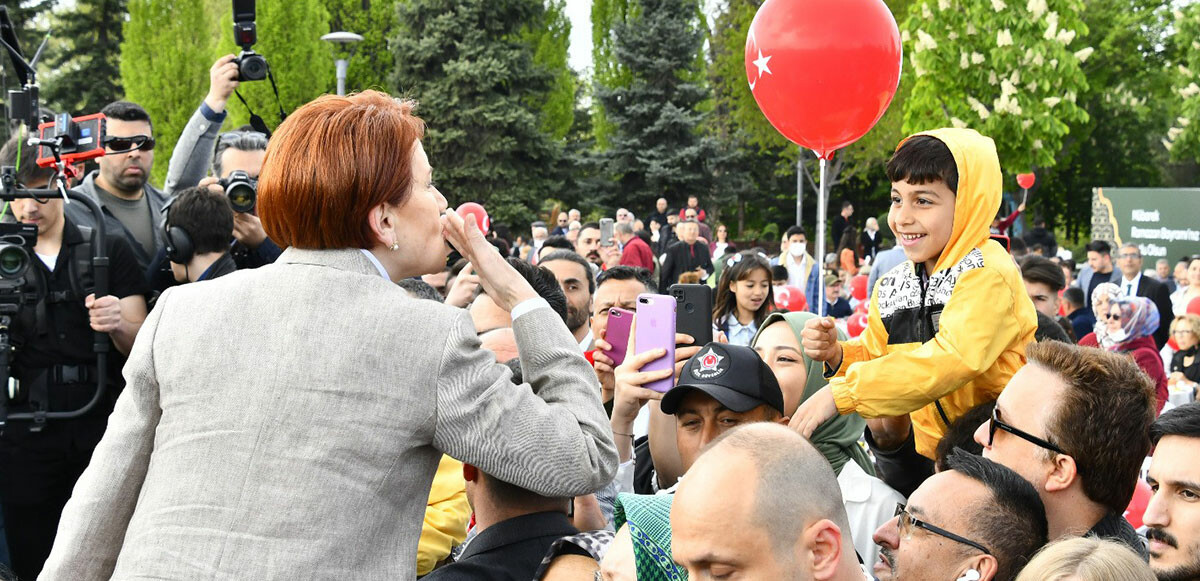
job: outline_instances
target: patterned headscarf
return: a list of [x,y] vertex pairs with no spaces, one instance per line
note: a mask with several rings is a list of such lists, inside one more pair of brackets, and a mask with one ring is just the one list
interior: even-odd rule
[[685,581],[688,573],[673,562],[671,552],[670,510],[674,498],[674,494],[642,495],[622,493],[618,495],[614,514],[615,528],[619,530],[623,524],[628,523],[633,546],[638,581]]
[[1128,342],[1144,337],[1151,336],[1159,328],[1160,318],[1156,305],[1147,297],[1119,297],[1110,302],[1109,311],[1115,305],[1120,308],[1122,326],[1121,330],[1115,334],[1109,333],[1108,338],[1114,344],[1105,347],[1111,351],[1123,351]]
[[1102,305],[1108,305],[1111,300],[1121,296],[1120,288],[1115,284],[1106,282],[1099,285],[1094,289],[1091,298],[1092,310],[1096,319],[1094,331],[1098,344],[1105,349],[1109,349],[1115,345],[1115,341],[1110,339],[1106,324],[1107,322],[1104,316],[1107,312]]

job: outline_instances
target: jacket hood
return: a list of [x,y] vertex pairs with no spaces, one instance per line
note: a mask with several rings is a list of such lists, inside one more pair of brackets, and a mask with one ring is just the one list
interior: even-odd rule
[[915,134],[900,142],[897,149],[910,139],[919,135],[933,137],[946,145],[955,159],[958,176],[953,230],[951,236],[936,265],[934,272],[954,266],[972,250],[989,242],[991,222],[998,212],[1002,197],[1002,175],[994,140],[970,129],[944,128]]

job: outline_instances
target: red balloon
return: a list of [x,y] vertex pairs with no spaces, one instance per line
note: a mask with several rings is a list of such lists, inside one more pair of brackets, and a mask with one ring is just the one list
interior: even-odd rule
[[1145,481],[1139,478],[1136,484],[1134,493],[1130,503],[1124,514],[1125,519],[1136,529],[1143,525],[1143,516],[1153,495],[1153,491]]
[[852,297],[861,301],[865,301],[867,298],[867,290],[868,276],[860,274],[854,276],[850,279],[851,295]]
[[1167,340],[1167,344],[1172,351],[1178,351],[1180,350],[1178,345],[1175,341],[1173,336]]
[[481,232],[486,235],[490,228],[490,219],[486,211],[482,205],[474,202],[466,202],[459,206],[456,211],[463,219],[473,218]]
[[870,301],[865,300],[858,303],[855,308],[855,313],[868,313],[869,309]]
[[776,129],[794,143],[813,150],[824,159],[866,134],[882,116],[891,102],[899,83],[902,59],[900,34],[895,20],[883,0],[767,0],[758,10],[749,30],[745,52],[745,64],[750,88],[762,112]]
[[847,319],[847,330],[850,337],[853,338],[858,337],[866,328],[868,324],[868,316],[864,313],[856,313]]
[[1016,178],[1019,186],[1024,189],[1032,188],[1035,183],[1036,179],[1035,173],[1023,173],[1021,174],[1017,174]]
[[1191,300],[1187,306],[1186,313],[1200,315],[1200,297]]
[[804,292],[800,288],[790,285],[774,286],[774,300],[777,308],[790,312],[797,312],[806,310],[808,305]]

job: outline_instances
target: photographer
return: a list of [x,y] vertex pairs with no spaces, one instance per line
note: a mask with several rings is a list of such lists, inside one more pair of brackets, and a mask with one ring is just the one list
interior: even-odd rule
[[[217,59],[210,70],[210,89],[204,100],[190,119],[173,151],[167,174],[165,189],[168,194],[190,187],[217,184],[219,180],[228,180],[234,172],[242,172],[255,186],[264,160],[268,141],[267,136],[247,127],[220,134],[220,129],[227,115],[226,107],[228,100],[239,85],[239,70],[235,55],[229,54]],[[268,238],[256,213],[252,211],[234,213],[233,237],[237,240],[231,251],[239,269],[255,268],[274,262],[281,252],[280,248]],[[211,165],[213,178],[204,178]]]
[[[31,301],[22,303],[11,327],[12,358],[11,373],[21,387],[9,403],[9,411],[15,413],[41,410],[58,412],[78,410],[93,398],[96,389],[97,357],[93,350],[94,331],[110,333],[115,350],[110,349],[106,396],[92,411],[76,419],[49,420],[37,431],[34,421],[11,421],[0,436],[0,497],[14,572],[22,579],[34,579],[49,554],[61,512],[105,430],[106,421],[123,383],[120,370],[146,314],[146,285],[129,242],[119,231],[110,230],[104,245],[110,261],[111,295],[96,298],[92,293],[92,238],[94,219],[80,220],[64,214],[64,201],[57,196],[42,200],[16,199],[9,204],[17,221],[38,226],[38,235],[22,291]],[[17,134],[0,151],[0,166],[17,166],[16,181],[27,189],[47,188],[54,171],[36,166],[34,150],[19,143],[24,134]]]
[[165,232],[167,255],[175,281],[185,283],[214,279],[235,271],[236,266],[229,253],[228,234],[233,227],[234,214],[222,189],[210,187],[205,188],[197,187],[183,190],[177,194],[167,209]]

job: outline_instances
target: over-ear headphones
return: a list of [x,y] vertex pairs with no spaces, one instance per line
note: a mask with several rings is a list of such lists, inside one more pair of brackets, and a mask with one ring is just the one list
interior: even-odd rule
[[194,256],[194,246],[189,233],[180,226],[168,226],[168,213],[171,206],[174,202],[174,198],[163,207],[163,216],[162,229],[164,233],[166,258],[171,262],[187,265]]
[[981,577],[980,573],[975,569],[968,569],[963,575],[959,577],[956,581],[980,581]]

